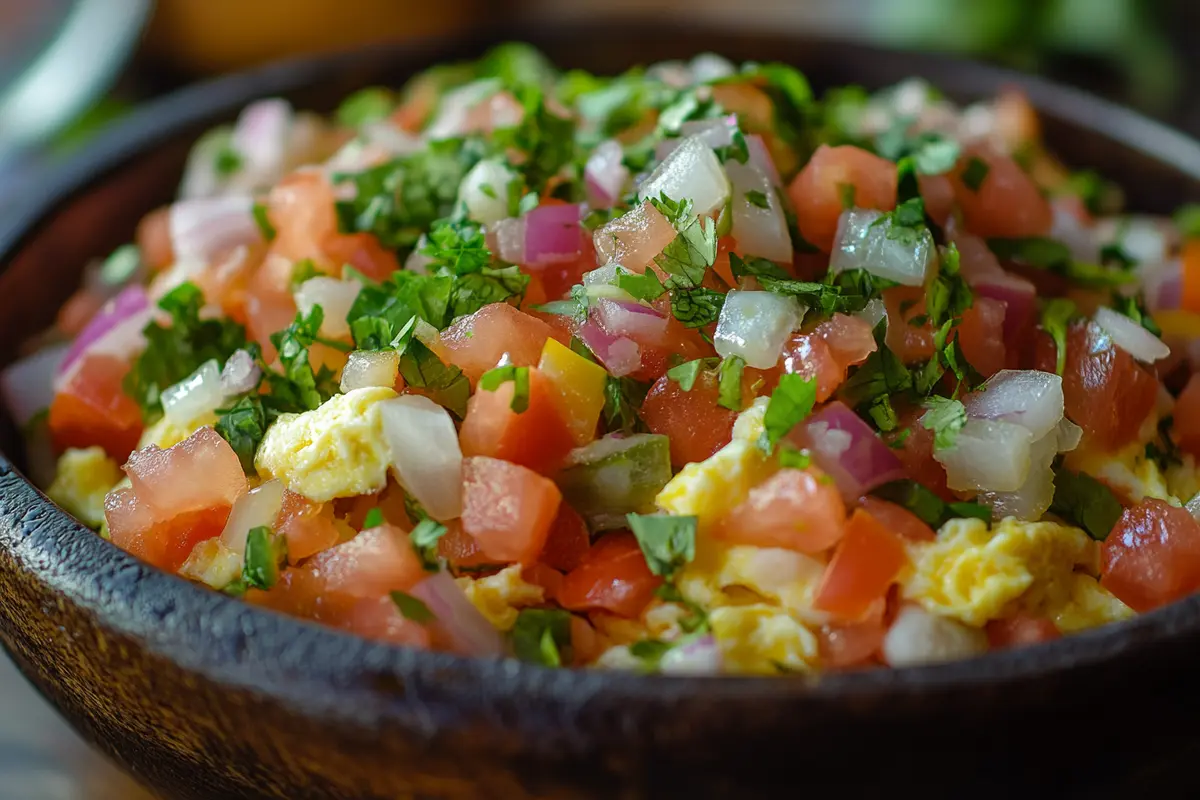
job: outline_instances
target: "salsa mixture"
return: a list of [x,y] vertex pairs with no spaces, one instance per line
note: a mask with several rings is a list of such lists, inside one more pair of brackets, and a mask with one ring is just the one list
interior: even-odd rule
[[873,94],[851,86],[814,97],[802,73],[779,63],[733,64],[713,54],[610,76],[556,70],[530,47],[506,44],[473,63],[436,67],[398,91],[363,89],[325,119],[268,98],[195,143],[176,203],[146,215],[133,243],[94,263],[51,329],[3,376],[4,396],[36,453],[54,454],[47,494],[110,542],[149,563],[245,601],[380,640],[477,656],[510,656],[551,666],[599,666],[675,674],[786,674],[943,661],[1046,640],[1150,611],[1200,588],[1200,373],[1200,209],[1184,207],[1172,219],[1121,213],[1121,190],[1093,172],[1071,172],[1042,147],[1037,116],[1018,90],[961,108],[918,79]]

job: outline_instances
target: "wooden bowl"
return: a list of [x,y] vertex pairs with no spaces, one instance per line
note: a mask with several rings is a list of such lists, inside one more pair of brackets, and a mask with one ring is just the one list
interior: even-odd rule
[[[508,660],[474,660],[374,643],[243,604],[143,564],[91,533],[53,505],[18,473],[19,447],[10,422],[0,419],[0,533],[0,638],[25,674],[83,734],[148,786],[177,798],[618,797],[753,797],[833,787],[853,797],[879,792],[982,797],[1016,793],[1104,796],[1172,790],[1196,781],[1189,758],[1200,752],[1194,719],[1200,703],[1200,596],[1117,625],[1035,647],[937,666],[828,675],[822,679],[668,678],[599,671],[553,671]],[[189,143],[205,126],[229,119],[252,98],[282,93],[303,107],[330,108],[345,92],[375,82],[397,83],[424,65],[476,54],[498,38],[527,38],[563,66],[611,72],[642,62],[714,50],[735,59],[782,60],[804,68],[818,87],[854,81],[875,88],[914,74],[927,77],[957,100],[987,96],[1006,83],[1021,83],[1042,112],[1049,144],[1074,164],[1094,166],[1124,185],[1133,209],[1163,212],[1197,192],[1200,146],[1131,112],[1070,90],[963,62],[818,40],[640,23],[525,29],[286,63],[197,86],[148,106],[38,188],[18,216],[0,223],[0,364],[11,358],[18,341],[46,325],[77,282],[84,261],[129,239],[139,215],[172,196]]]

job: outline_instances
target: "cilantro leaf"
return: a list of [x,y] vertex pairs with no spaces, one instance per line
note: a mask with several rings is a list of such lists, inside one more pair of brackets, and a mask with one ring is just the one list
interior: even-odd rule
[[623,431],[627,433],[640,431],[645,427],[638,413],[651,386],[628,377],[619,377],[609,376],[605,385],[605,405],[603,414],[607,431]]
[[378,506],[369,510],[365,516],[362,525],[362,529],[365,530],[381,526],[385,521],[382,510]]
[[420,517],[409,535],[411,545],[421,561],[423,568],[427,571],[436,572],[440,570],[440,562],[438,554],[438,542],[447,531],[447,527],[427,517],[421,512]]
[[426,389],[430,398],[460,418],[465,416],[467,402],[470,396],[470,382],[457,366],[447,365],[420,340],[412,337],[404,344],[399,363],[399,371],[408,386]]
[[784,468],[807,469],[811,464],[811,454],[809,450],[795,447],[785,442],[781,444],[776,453],[780,466]]
[[[561,609],[522,609],[509,635],[514,655],[521,660],[549,667],[561,667],[569,658],[571,648],[570,613]],[[564,660],[563,653],[569,655]]]
[[[683,225],[676,221],[677,236],[653,261],[669,275],[665,285],[668,289],[691,289],[701,286],[706,270],[715,264],[717,252],[717,238],[715,226],[709,218],[693,217]],[[664,210],[659,200],[651,200],[657,209]],[[691,203],[687,200],[686,207],[690,210]],[[672,215],[664,211],[670,220]]]
[[872,494],[906,508],[936,531],[948,521],[958,518],[978,518],[990,525],[992,520],[992,512],[990,507],[978,503],[964,502],[945,503],[937,495],[920,483],[906,478],[883,485],[874,490]]
[[1145,307],[1144,298],[1140,293],[1127,296],[1114,293],[1113,300],[1113,308],[1140,325],[1153,335],[1158,337],[1162,337],[1162,331]]
[[435,621],[436,617],[426,604],[420,599],[401,591],[391,591],[390,597],[402,616],[411,621],[424,625],[430,622]]
[[396,105],[396,99],[391,91],[382,87],[368,87],[355,92],[344,99],[335,112],[335,116],[340,125],[352,128],[358,128],[370,123],[385,119],[391,114]]
[[543,89],[526,83],[514,92],[524,111],[521,122],[513,128],[496,130],[493,134],[493,145],[502,150],[513,148],[523,154],[523,159],[513,166],[524,176],[526,185],[535,192],[542,192],[550,180],[572,161],[575,154],[575,124],[570,118],[559,116],[547,107]]
[[700,328],[717,321],[724,304],[726,295],[722,292],[705,288],[679,289],[671,291],[671,307],[673,316],[688,328]]
[[745,361],[741,357],[735,355],[724,358],[721,362],[718,371],[718,405],[733,411],[741,411],[743,406],[742,389],[742,377],[745,365]]
[[269,591],[277,582],[283,565],[287,558],[287,540],[285,536],[275,534],[267,526],[259,526],[249,530],[246,541],[242,579],[246,587]]
[[259,229],[262,236],[265,241],[269,242],[275,239],[277,232],[270,220],[267,207],[264,203],[257,201],[252,205],[252,212],[255,222]]
[[428,267],[430,271],[446,270],[450,275],[464,275],[477,272],[490,265],[493,254],[487,249],[484,233],[479,226],[466,220],[449,220],[437,221],[428,234],[429,243],[419,251],[432,260]]
[[630,528],[636,537],[651,572],[668,579],[672,578],[679,569],[691,562],[695,555],[695,540],[697,521],[696,516],[674,516],[666,514],[642,515],[630,512],[627,516]]
[[751,205],[761,209],[769,209],[770,205],[767,197],[763,192],[756,190],[751,190],[744,193],[746,201]]
[[[906,392],[913,388],[913,376],[894,352],[886,346],[887,319],[883,318],[875,328],[876,350],[868,356],[841,387],[839,394],[848,405],[857,409],[876,409],[871,415],[881,430],[890,430],[895,417],[889,399],[891,395]],[[887,425],[881,424],[880,418],[886,418]]]
[[968,161],[961,175],[962,182],[973,192],[978,192],[986,178],[990,170],[989,164],[978,157],[972,156]]
[[1077,315],[1078,311],[1075,302],[1065,298],[1055,298],[1047,301],[1043,304],[1041,314],[1041,326],[1053,339],[1056,349],[1056,374],[1062,376],[1064,371],[1067,352],[1067,334],[1070,323]]
[[257,450],[265,435],[268,424],[268,419],[261,394],[253,392],[243,396],[230,406],[216,410],[218,418],[215,427],[216,432],[226,440],[237,455],[247,475],[256,475],[254,461]]
[[1136,276],[1128,269],[1113,269],[1100,265],[1074,260],[1068,247],[1059,241],[1045,237],[1029,237],[1025,238],[987,238],[987,245],[998,258],[1020,262],[1032,267],[1046,270],[1063,276],[1080,285],[1095,288],[1107,288],[1126,284],[1135,280]]
[[797,425],[810,415],[816,401],[816,378],[806,378],[796,374],[785,374],[780,377],[777,387],[770,396],[763,418],[763,430],[758,444],[767,453],[773,452],[777,444]]
[[324,316],[322,307],[316,304],[307,315],[298,311],[296,318],[288,328],[270,335],[271,341],[277,350],[279,360],[283,368],[282,375],[269,370],[265,375],[270,389],[273,404],[290,411],[304,411],[316,409],[337,391],[332,371],[323,366],[315,372],[309,361],[309,349],[316,341]]
[[720,362],[715,358],[701,358],[680,364],[667,370],[666,374],[668,378],[677,382],[683,391],[690,392],[702,371],[713,368]]
[[1055,481],[1054,497],[1049,510],[1071,523],[1083,528],[1091,538],[1100,541],[1105,540],[1123,512],[1122,506],[1108,487],[1085,473],[1076,473],[1058,464],[1054,469]]
[[507,365],[490,369],[481,376],[478,384],[480,389],[493,392],[499,389],[502,384],[512,380],[514,386],[514,391],[510,406],[511,410],[517,413],[522,413],[528,408],[530,388],[529,367]]
[[652,270],[647,270],[641,274],[634,273],[619,267],[616,271],[616,286],[626,292],[638,300],[649,301],[659,298],[666,290],[662,283]]
[[967,414],[964,406],[959,400],[938,396],[926,398],[924,405],[928,410],[921,418],[921,423],[924,428],[935,432],[934,450],[946,450],[954,447],[958,434],[967,423]]

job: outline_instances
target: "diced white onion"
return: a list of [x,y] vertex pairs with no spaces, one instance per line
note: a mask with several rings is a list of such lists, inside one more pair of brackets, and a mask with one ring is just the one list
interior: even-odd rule
[[1014,517],[1020,520],[1031,521],[1039,520],[1051,504],[1054,494],[1054,479],[1052,464],[1059,450],[1058,429],[1053,429],[1030,446],[1030,464],[1026,481],[1014,492],[983,492],[979,499],[992,507],[994,518]]
[[934,451],[934,456],[946,469],[948,487],[957,491],[979,491],[1012,492],[1020,488],[1028,476],[1030,465],[1030,446],[1033,440],[1028,430],[1020,425],[995,420],[970,419],[958,433],[953,447]]
[[[769,177],[765,173],[748,163],[742,164],[731,159],[726,165],[726,171],[732,185],[732,223],[731,232],[737,241],[740,250],[746,254],[762,257],[773,261],[790,263],[793,256],[793,246],[782,206]],[[758,192],[766,198],[768,208],[764,209],[750,202],[746,194],[751,191]]]
[[44,348],[6,367],[0,374],[0,394],[17,427],[22,427],[39,412],[49,407],[54,397],[54,377],[70,345],[65,343]]
[[232,134],[232,146],[242,159],[239,178],[242,184],[252,186],[273,182],[282,174],[286,161],[289,136],[293,121],[293,109],[287,101],[279,98],[268,98],[251,103],[241,111]]
[[1059,452],[1068,452],[1074,450],[1081,442],[1083,431],[1081,427],[1064,417],[1059,423],[1057,427],[1058,447]]
[[445,92],[440,99],[436,116],[424,132],[424,137],[428,140],[438,140],[459,136],[466,128],[470,110],[503,87],[498,79],[491,78],[475,81]]
[[792,297],[778,295],[770,292],[733,290],[727,294],[715,331],[714,342],[717,353],[723,357],[740,356],[749,366],[759,369],[769,369],[777,363],[786,340],[802,319],[806,310]]
[[298,310],[305,314],[310,313],[315,305],[320,305],[323,313],[320,335],[330,339],[342,339],[348,337],[350,333],[347,317],[354,302],[362,288],[362,284],[356,280],[339,280],[326,276],[316,276],[302,283],[295,292],[295,300]]
[[1170,355],[1170,348],[1157,337],[1152,334],[1141,325],[1128,317],[1108,307],[1099,307],[1092,319],[1111,337],[1114,344],[1127,352],[1136,359],[1148,363],[1153,363]]
[[590,154],[585,166],[585,178],[589,196],[589,202],[595,207],[609,208],[619,200],[630,177],[629,169],[623,163],[623,149],[618,141],[610,139],[599,144]]
[[490,227],[497,242],[496,253],[501,261],[518,264],[525,263],[525,249],[526,223],[524,218],[509,217],[501,220]]
[[730,195],[729,182],[722,167],[713,150],[696,137],[688,137],[657,167],[639,188],[640,199],[658,198],[662,194],[673,200],[692,199],[693,209],[699,215],[707,215],[724,206]]
[[596,269],[585,273],[582,277],[583,286],[598,286],[615,285],[617,277],[617,269],[620,265],[616,261],[611,261]]
[[508,216],[508,195],[510,183],[516,178],[516,174],[500,159],[484,159],[476,164],[464,177],[459,188],[458,197],[465,204],[469,217],[476,222],[486,225],[498,222]]
[[220,536],[221,542],[228,548],[239,555],[244,555],[247,536],[250,530],[257,527],[264,526],[274,529],[282,506],[284,486],[280,480],[272,479],[239,496],[233,505],[225,527]]
[[251,391],[258,386],[262,373],[261,369],[247,350],[239,349],[230,356],[222,370],[220,382],[222,390],[226,396],[240,394]]
[[969,627],[955,620],[934,615],[915,605],[908,605],[902,608],[883,640],[882,651],[885,660],[891,667],[903,667],[965,659],[986,652],[988,648],[987,636],[982,630]]
[[882,299],[877,297],[868,301],[862,310],[854,315],[869,323],[873,330],[879,322],[887,317],[887,312],[886,305]]
[[693,58],[690,64],[690,70],[693,82],[697,84],[707,83],[731,76],[736,73],[736,68],[728,59],[714,53],[701,53]]
[[381,387],[392,388],[395,384],[398,375],[399,355],[395,350],[379,351],[368,351],[358,350],[350,353],[347,363],[343,369],[340,388],[344,394],[357,389],[372,387]]
[[1064,415],[1064,397],[1061,377],[1053,373],[1034,370],[1001,370],[987,380],[980,391],[971,395],[964,404],[968,414],[973,417],[1003,421],[1021,425],[1029,431],[1034,440],[1039,440],[1053,430]]
[[253,216],[253,198],[248,195],[230,195],[226,196],[181,200],[171,205],[168,214],[168,226],[173,255],[177,262],[195,261],[205,265],[211,264],[217,256],[240,245],[252,243],[261,240],[261,232]]
[[883,215],[880,211],[861,209],[849,209],[840,216],[830,263],[830,272],[834,273],[861,268],[875,275],[909,286],[920,286],[924,284],[935,250],[932,236],[927,229],[922,228],[914,243],[907,244],[899,239],[887,238],[892,226],[891,218],[878,223]]
[[185,425],[196,420],[220,407],[225,398],[220,379],[220,369],[216,360],[210,360],[202,364],[193,374],[161,392],[161,400],[165,417],[176,424]]
[[462,456],[456,428],[448,412],[430,399],[420,395],[403,395],[380,404],[384,433],[391,451],[391,461],[398,483],[435,519],[441,521],[457,518],[462,512]]
[[683,123],[680,127],[680,137],[697,137],[705,144],[711,148],[727,147],[733,144],[734,135],[738,128],[736,115],[729,116],[712,119],[694,120]]

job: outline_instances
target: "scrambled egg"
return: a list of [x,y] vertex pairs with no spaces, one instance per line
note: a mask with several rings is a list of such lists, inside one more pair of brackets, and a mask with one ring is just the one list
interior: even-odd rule
[[221,590],[228,586],[241,576],[244,562],[244,557],[227,547],[218,537],[198,543],[180,569],[181,575],[195,581],[201,582],[214,589]]
[[1077,567],[1093,575],[1098,571],[1098,544],[1079,529],[1053,522],[1022,522],[1009,517],[990,529],[981,519],[954,519],[941,528],[937,541],[910,545],[910,555],[915,569],[901,582],[905,596],[920,603],[927,611],[977,626],[1019,610],[1045,614],[1046,609],[1065,606],[1071,600]]
[[327,502],[338,497],[351,497],[380,492],[386,485],[390,454],[383,432],[378,403],[397,396],[391,388],[367,387],[333,397],[315,410],[299,414],[284,414],[268,429],[256,456],[255,465],[262,479],[279,478],[293,491],[315,502]]
[[1056,607],[1051,607],[1047,613],[1062,633],[1069,633],[1134,617],[1134,611],[1099,584],[1098,579],[1086,574],[1076,573],[1071,576],[1068,597]]
[[698,541],[696,557],[682,572],[677,582],[681,594],[690,601],[706,608],[769,602],[788,612],[806,624],[818,626],[828,621],[828,615],[812,607],[825,567],[824,561],[792,550]]
[[709,618],[713,634],[722,652],[726,670],[763,674],[777,674],[781,671],[808,671],[816,665],[818,658],[818,642],[815,635],[787,612],[766,604],[721,607],[712,611]]
[[757,439],[762,429],[762,419],[765,412],[765,402],[757,402],[740,414],[735,424],[732,441],[706,460],[687,464],[657,495],[656,504],[663,510],[672,514],[697,516],[701,533],[727,512],[745,499],[751,489],[769,477],[777,469],[774,460],[767,457],[757,445]]
[[1135,443],[1120,451],[1113,453],[1090,453],[1080,450],[1067,454],[1066,466],[1074,471],[1086,473],[1119,491],[1126,493],[1135,503],[1147,498],[1155,498],[1180,506],[1179,496],[1172,492],[1168,483],[1155,461],[1145,457],[1145,444]]
[[474,606],[497,628],[503,631],[509,631],[516,623],[520,608],[539,605],[545,600],[543,587],[525,581],[522,576],[522,567],[517,563],[493,575],[479,578],[461,577],[456,580]]
[[1183,502],[1191,500],[1200,490],[1200,471],[1198,471],[1196,461],[1191,454],[1182,455],[1181,463],[1171,465],[1167,470],[1166,477],[1168,489],[1173,496]]
[[116,462],[109,458],[101,447],[96,446],[84,449],[67,449],[58,460],[55,479],[47,491],[47,496],[89,527],[98,528],[105,522],[104,501],[106,494],[120,482],[123,476]]
[[208,412],[184,424],[177,423],[164,416],[157,422],[145,429],[138,444],[138,450],[153,444],[163,449],[167,449],[186,439],[200,428],[207,426],[214,426],[217,421],[216,413]]

